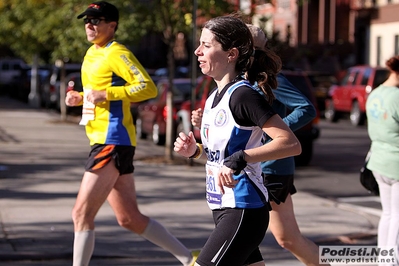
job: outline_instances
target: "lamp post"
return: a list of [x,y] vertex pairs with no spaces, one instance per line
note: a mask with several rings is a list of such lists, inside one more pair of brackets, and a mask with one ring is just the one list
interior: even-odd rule
[[29,105],[35,108],[39,108],[41,104],[40,101],[40,96],[38,92],[38,56],[36,53],[33,57],[33,62],[31,70],[30,91],[28,98]]
[[66,92],[65,75],[66,77],[65,65],[64,60],[58,59],[55,63],[58,68],[60,68],[60,81],[59,102],[60,107],[61,121],[66,121],[66,111],[65,96]]

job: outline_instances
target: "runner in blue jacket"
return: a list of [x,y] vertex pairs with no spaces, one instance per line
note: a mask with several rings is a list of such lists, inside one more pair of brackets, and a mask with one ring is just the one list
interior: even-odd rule
[[[320,265],[319,261],[318,246],[301,234],[295,217],[291,195],[297,192],[294,183],[295,164],[294,157],[282,158],[284,159],[266,161],[261,163],[262,171],[264,175],[264,182],[271,194],[270,202],[272,207],[270,214],[269,228],[280,246],[288,250],[300,261],[306,265]],[[315,118],[317,114],[315,108],[308,98],[290,83],[282,73],[277,74],[278,87],[273,92],[275,99],[272,105],[273,110],[280,115],[293,132],[304,126]],[[267,38],[261,29],[252,25],[248,25],[254,39],[254,44],[257,49],[266,49]],[[273,183],[281,183],[282,187],[275,190],[269,185]]]

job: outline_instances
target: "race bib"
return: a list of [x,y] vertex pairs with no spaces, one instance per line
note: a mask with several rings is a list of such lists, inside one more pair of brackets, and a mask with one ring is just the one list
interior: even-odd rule
[[208,162],[206,165],[206,197],[208,205],[210,209],[218,209],[226,207],[235,207],[234,193],[232,188],[224,187],[225,194],[221,194],[220,188],[218,184],[218,175],[221,165],[215,164]]
[[219,187],[217,184],[217,177],[220,167],[219,165],[212,165],[208,163],[206,165],[206,194],[207,202],[210,204],[214,204],[221,205],[221,201],[222,195]]
[[87,123],[95,118],[95,105],[87,100],[87,93],[91,91],[90,89],[86,89],[84,88],[83,104],[82,111],[82,118],[79,124],[80,125],[87,125]]

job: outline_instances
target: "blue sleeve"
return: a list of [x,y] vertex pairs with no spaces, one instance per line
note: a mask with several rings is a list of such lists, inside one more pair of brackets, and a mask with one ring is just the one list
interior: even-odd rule
[[311,121],[316,117],[317,113],[315,108],[308,98],[289,82],[285,76],[281,72],[277,76],[278,85],[277,89],[273,90],[275,96],[277,101],[273,104],[273,109],[281,116],[283,120],[290,128],[293,131],[297,130],[305,125]]

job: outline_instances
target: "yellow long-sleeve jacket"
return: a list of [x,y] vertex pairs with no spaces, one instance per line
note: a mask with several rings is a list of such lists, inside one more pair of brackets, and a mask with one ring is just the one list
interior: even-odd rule
[[93,44],[87,51],[82,66],[82,82],[84,91],[95,90],[106,90],[106,101],[93,105],[84,100],[83,103],[83,109],[82,120],[86,127],[86,133],[90,141],[90,145],[97,144],[112,144],[119,145],[136,146],[136,135],[132,115],[130,109],[131,102],[140,102],[157,96],[157,88],[147,72],[131,51],[123,45],[113,40],[106,45],[100,48],[96,48]]

